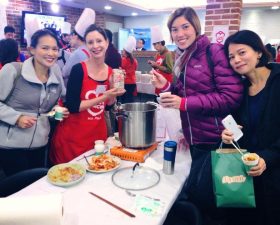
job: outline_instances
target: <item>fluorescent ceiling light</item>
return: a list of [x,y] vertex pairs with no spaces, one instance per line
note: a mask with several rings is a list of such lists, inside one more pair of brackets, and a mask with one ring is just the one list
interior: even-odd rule
[[137,16],[139,14],[135,12],[132,12],[131,15],[133,16]]
[[53,4],[52,3],[51,8],[54,13],[58,13],[60,8],[58,4]]
[[0,5],[7,6],[8,6],[9,1],[7,0],[1,0]]
[[279,9],[279,6],[272,6],[271,8],[272,10],[276,10]]
[[51,0],[48,2],[56,4],[59,3],[59,0]]
[[103,7],[105,8],[103,9],[107,10],[111,10],[113,8],[109,5],[107,5]]

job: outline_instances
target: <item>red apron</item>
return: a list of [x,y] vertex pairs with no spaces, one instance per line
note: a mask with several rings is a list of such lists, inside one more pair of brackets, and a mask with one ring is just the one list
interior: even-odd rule
[[[56,164],[63,163],[67,162],[71,160],[94,147],[94,140],[107,140],[107,129],[104,114],[106,104],[107,103],[103,102],[88,109],[78,113],[71,113],[68,118],[59,123],[55,131],[51,142],[50,157],[52,163]],[[109,78],[112,74],[112,70],[109,66],[108,73],[108,79],[104,83],[98,82],[90,78],[87,71],[86,65],[83,61],[82,66],[84,75],[83,79],[82,88],[80,96],[81,100],[93,99],[103,94],[96,93],[97,89],[108,90],[109,88]]]
[[[173,81],[173,77],[172,73],[166,73],[158,69],[156,69],[157,72],[164,76],[167,80],[167,81],[171,82]],[[163,62],[165,58],[165,54],[162,55],[158,54],[156,56],[156,60],[155,58],[157,65],[162,66],[166,66],[163,63]],[[160,93],[160,89],[155,89],[155,93],[158,94]]]

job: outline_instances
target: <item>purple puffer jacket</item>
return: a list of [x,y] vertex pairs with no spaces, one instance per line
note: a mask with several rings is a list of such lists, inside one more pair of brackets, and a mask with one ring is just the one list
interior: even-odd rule
[[206,53],[206,48],[210,43],[207,37],[202,35],[197,40],[196,47],[192,53],[190,58],[185,67],[185,75],[178,79],[172,91],[179,96],[187,98],[186,105],[186,111],[180,111],[184,135],[189,144],[215,144],[221,140],[221,132],[224,129],[220,121],[227,115],[234,111],[241,104],[243,87],[240,76],[234,73],[230,67],[227,59],[224,53],[223,46],[219,44],[212,44],[210,48],[211,58],[214,65],[214,80],[208,65]]

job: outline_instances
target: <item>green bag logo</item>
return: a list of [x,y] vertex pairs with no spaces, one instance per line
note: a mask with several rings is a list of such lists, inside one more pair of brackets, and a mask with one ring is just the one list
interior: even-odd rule
[[246,177],[244,175],[240,175],[238,176],[231,176],[233,177],[227,176],[223,176],[222,179],[222,183],[224,184],[229,183],[227,184],[236,183],[244,183],[246,181]]

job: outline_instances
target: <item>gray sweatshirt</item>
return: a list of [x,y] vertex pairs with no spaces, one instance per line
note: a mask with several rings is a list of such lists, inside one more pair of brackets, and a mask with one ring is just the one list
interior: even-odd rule
[[[58,66],[56,65],[50,68],[49,77],[45,87],[43,83],[37,78],[33,64],[33,56],[23,63],[21,71],[21,75],[17,78],[17,71],[13,64],[6,64],[0,71],[0,148],[32,148],[41,147],[47,144],[50,128],[48,116],[42,115],[49,112],[56,104],[61,95],[65,90],[61,74]],[[21,128],[15,125],[20,115],[27,115],[37,117],[37,121],[36,124],[29,128]]]

